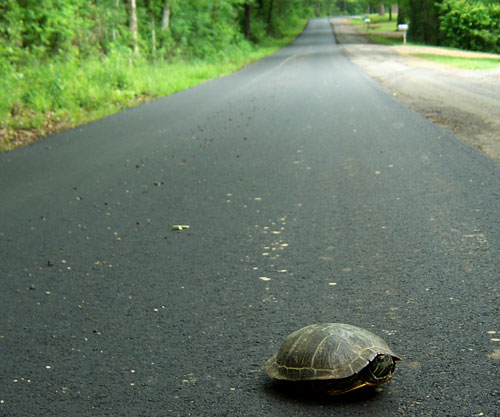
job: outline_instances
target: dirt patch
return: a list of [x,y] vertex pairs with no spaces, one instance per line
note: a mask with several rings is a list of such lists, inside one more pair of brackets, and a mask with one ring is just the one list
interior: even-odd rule
[[[12,115],[15,120],[19,120],[18,126],[24,124],[23,121],[36,119],[37,117],[41,117],[42,121],[39,128],[29,128],[25,129],[17,128],[0,128],[0,152],[12,150],[19,147],[29,145],[49,135],[61,132],[79,125],[87,123],[105,116],[101,114],[88,113],[82,115],[80,122],[76,124],[70,120],[63,117],[59,117],[53,112],[49,112],[39,116],[32,110],[28,109],[16,109],[16,113]],[[123,109],[133,107],[149,101],[152,99],[148,96],[144,96],[134,98],[122,106],[111,111],[109,114],[113,114]]]
[[[6,128],[0,129],[0,151],[16,149],[15,148],[31,144],[49,134],[59,132],[74,126],[71,123],[56,116],[52,111],[43,116],[42,126],[38,129],[20,129]],[[30,117],[34,119],[37,115],[32,111],[27,110],[28,115],[21,115],[26,117]]]
[[358,28],[352,25],[344,18],[337,18],[332,20],[333,29],[338,43],[344,53],[370,76],[376,80],[390,93],[408,107],[418,112],[431,121],[450,131],[470,145],[479,149],[492,158],[500,162],[500,69],[486,70],[469,70],[454,68],[413,56],[417,53],[444,54],[463,57],[499,57],[495,55],[463,51],[450,51],[432,47],[390,46],[374,44],[367,39]]

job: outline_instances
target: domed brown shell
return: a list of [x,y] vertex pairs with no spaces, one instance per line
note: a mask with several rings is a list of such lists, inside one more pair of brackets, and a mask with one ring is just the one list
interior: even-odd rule
[[350,377],[358,373],[363,369],[379,354],[391,354],[396,361],[401,359],[394,354],[383,339],[367,330],[352,325],[340,323],[322,323],[309,325],[290,334],[283,343],[278,353],[274,355],[264,363],[264,370],[270,378],[295,381],[341,379]]

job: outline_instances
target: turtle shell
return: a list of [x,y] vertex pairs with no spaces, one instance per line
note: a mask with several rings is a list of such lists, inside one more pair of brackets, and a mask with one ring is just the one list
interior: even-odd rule
[[264,370],[270,378],[294,381],[344,379],[352,377],[360,372],[379,355],[391,355],[395,361],[401,359],[394,354],[383,339],[367,330],[352,325],[340,323],[322,323],[309,325],[290,334],[283,343],[278,353],[274,355],[264,363]]

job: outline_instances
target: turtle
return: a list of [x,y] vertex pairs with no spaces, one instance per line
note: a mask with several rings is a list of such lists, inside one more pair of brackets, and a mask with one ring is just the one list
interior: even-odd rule
[[320,323],[309,325],[291,333],[284,341],[279,351],[264,363],[264,372],[273,379],[292,381],[313,381],[315,390],[333,395],[346,393],[362,387],[379,385],[387,382],[391,379],[396,367],[396,361],[402,360],[400,356],[394,354],[386,342],[380,337],[365,329],[353,325],[341,323]]

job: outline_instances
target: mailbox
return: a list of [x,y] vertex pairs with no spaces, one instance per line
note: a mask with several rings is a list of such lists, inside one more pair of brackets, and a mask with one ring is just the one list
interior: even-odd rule
[[406,46],[407,40],[407,32],[409,28],[409,25],[407,24],[399,24],[398,26],[398,30],[401,31],[403,31],[403,42]]

